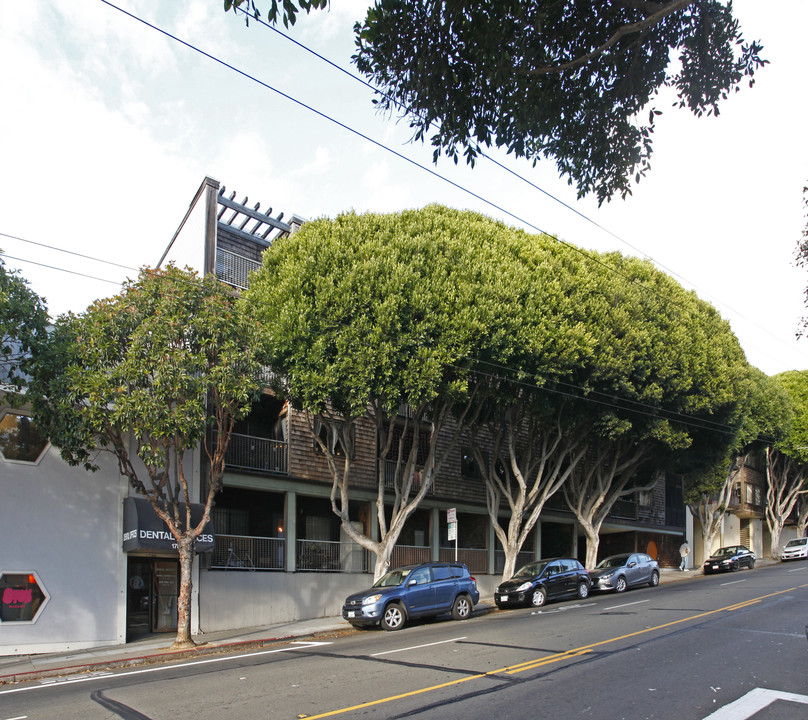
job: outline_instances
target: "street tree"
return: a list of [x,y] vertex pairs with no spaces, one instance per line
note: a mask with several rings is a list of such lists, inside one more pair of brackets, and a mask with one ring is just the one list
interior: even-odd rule
[[[446,457],[455,450],[462,431],[473,420],[476,385],[468,379],[471,359],[482,348],[491,348],[508,336],[507,318],[515,312],[509,285],[499,282],[502,266],[508,264],[511,230],[480,215],[432,206],[419,210],[386,215],[349,213],[307,223],[293,235],[276,241],[265,251],[262,268],[254,273],[244,297],[250,315],[260,322],[266,363],[274,369],[278,390],[309,417],[309,430],[325,457],[332,477],[331,505],[347,536],[374,555],[376,579],[387,570],[393,549],[405,523],[429,490]],[[374,429],[378,459],[375,482],[375,520],[378,536],[369,527],[357,528],[350,514],[350,500],[362,485],[356,476],[356,440],[368,425]]]
[[[649,169],[658,104],[668,101],[664,92],[669,89],[675,104],[699,116],[719,114],[719,104],[746,81],[753,85],[755,71],[765,64],[760,43],[745,41],[731,3],[718,0],[600,1],[583,3],[566,0],[481,0],[472,4],[447,0],[377,0],[354,26],[357,50],[352,61],[380,90],[374,102],[380,110],[408,120],[416,140],[430,140],[436,162],[443,153],[457,162],[461,153],[472,166],[484,148],[495,146],[535,163],[542,158],[554,159],[561,174],[577,187],[579,197],[594,192],[600,204],[618,194],[624,197]],[[298,11],[326,8],[329,0],[267,0],[269,21],[294,24]],[[262,3],[256,0],[224,0],[225,9],[241,7],[247,18],[260,16]]]
[[615,502],[636,492],[651,490],[660,480],[662,471],[705,470],[726,455],[741,419],[741,398],[748,365],[736,337],[714,309],[648,263],[612,253],[601,258],[611,270],[603,275],[602,289],[588,305],[589,325],[596,337],[597,354],[591,360],[580,401],[588,403],[589,426],[585,434],[586,455],[561,490],[587,537],[586,567],[596,564],[600,529]]
[[780,435],[783,429],[790,420],[791,406],[790,400],[780,384],[757,369],[750,366],[748,378],[743,384],[743,406],[738,433],[727,457],[722,458],[705,472],[686,474],[684,481],[684,493],[686,505],[693,516],[699,521],[705,557],[710,554],[714,539],[720,528],[729,506],[733,490],[751,454],[764,453],[767,442]]
[[[180,567],[176,648],[193,644],[190,632],[191,572],[195,542],[209,521],[216,493],[221,487],[225,456],[234,422],[247,413],[260,387],[260,366],[256,360],[253,327],[239,311],[231,289],[211,276],[199,278],[195,272],[170,266],[157,270],[143,269],[136,280],[126,282],[120,294],[94,303],[82,314],[65,314],[58,319],[47,343],[34,360],[32,390],[36,419],[67,462],[95,471],[97,451],[109,451],[116,458],[119,470],[138,494],[145,496],[177,542]],[[200,447],[208,468],[205,487],[193,490],[189,476],[190,455]],[[193,522],[190,507],[200,493],[205,507],[199,522]]]
[[782,386],[793,404],[793,415],[790,423],[772,445],[766,448],[766,465],[767,493],[765,513],[771,539],[771,558],[778,558],[780,553],[780,537],[784,526],[800,498],[808,496],[808,373],[801,371],[790,371],[777,375],[774,379]]
[[8,270],[0,255],[0,389],[5,388],[12,391],[6,395],[10,402],[18,403],[23,398],[19,393],[26,385],[26,370],[33,348],[46,336],[49,319],[45,301],[31,290],[26,280],[17,272]]
[[550,238],[521,234],[518,262],[508,268],[502,263],[502,282],[507,285],[517,311],[509,321],[508,347],[497,348],[508,364],[480,365],[477,422],[468,429],[470,451],[485,486],[489,519],[504,553],[503,579],[509,579],[515,571],[518,554],[533,531],[545,505],[571,475],[584,452],[583,432],[587,416],[570,397],[571,383],[581,381],[596,351],[596,333],[592,332],[586,311],[604,268],[582,260],[582,255]]

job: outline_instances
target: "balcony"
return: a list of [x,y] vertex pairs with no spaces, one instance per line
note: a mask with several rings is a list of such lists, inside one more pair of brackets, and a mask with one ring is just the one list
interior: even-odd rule
[[[233,469],[265,472],[288,475],[287,456],[287,442],[248,435],[232,433],[225,458],[226,469]],[[217,441],[217,434],[214,430],[213,435],[214,446]]]
[[216,276],[222,281],[241,289],[247,289],[249,282],[249,276],[251,272],[258,269],[261,265],[261,263],[229,251],[218,248],[216,254]]

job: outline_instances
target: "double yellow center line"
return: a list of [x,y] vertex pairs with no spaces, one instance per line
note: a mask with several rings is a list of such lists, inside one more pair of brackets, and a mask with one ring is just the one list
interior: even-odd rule
[[579,657],[589,653],[595,648],[622,640],[634,637],[719,613],[736,611],[759,603],[763,600],[800,589],[808,586],[802,585],[710,611],[611,638],[578,648],[512,665],[487,672],[470,675],[466,677],[427,687],[315,715],[300,714],[297,718],[306,718],[306,720],[317,720],[371,707],[422,694],[476,680],[498,675],[511,675],[558,662]]

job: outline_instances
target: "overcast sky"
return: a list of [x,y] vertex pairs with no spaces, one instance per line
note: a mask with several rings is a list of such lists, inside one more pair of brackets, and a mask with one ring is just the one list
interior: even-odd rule
[[[51,314],[82,310],[95,299],[111,295],[141,266],[156,264],[206,174],[265,209],[313,218],[351,210],[395,211],[435,203],[476,210],[514,225],[547,232],[581,247],[645,256],[718,308],[736,332],[751,362],[768,374],[808,367],[808,339],[796,341],[808,272],[794,267],[794,250],[806,223],[801,190],[808,181],[808,147],[804,130],[808,109],[802,36],[808,24],[808,3],[803,0],[738,0],[733,4],[747,39],[761,39],[769,66],[758,73],[755,88],[744,88],[723,104],[720,117],[697,119],[662,102],[650,172],[630,197],[599,208],[593,200],[579,201],[549,161],[532,166],[491,152],[495,158],[569,207],[483,159],[474,169],[444,161],[432,166],[430,147],[411,143],[407,123],[375,113],[370,90],[269,29],[222,10],[222,0],[119,0],[112,5],[98,0],[31,0],[0,3],[0,242],[8,268],[19,268],[36,292],[46,297]],[[301,16],[292,32],[297,41],[352,72],[353,22],[364,16],[365,0],[331,0],[331,11]],[[145,25],[120,10],[136,16],[169,34]]]

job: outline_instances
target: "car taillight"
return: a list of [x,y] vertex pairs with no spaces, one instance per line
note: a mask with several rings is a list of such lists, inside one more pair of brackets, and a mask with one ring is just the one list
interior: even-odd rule
[[472,576],[470,576],[470,580],[476,585],[476,578],[475,578]]

